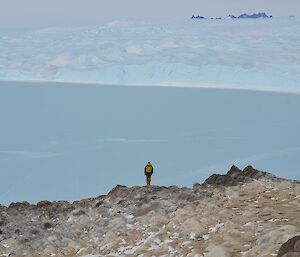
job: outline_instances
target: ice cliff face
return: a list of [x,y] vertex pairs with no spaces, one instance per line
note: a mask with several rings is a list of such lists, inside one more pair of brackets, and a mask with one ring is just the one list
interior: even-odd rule
[[149,24],[140,24],[129,22],[113,22],[102,26],[73,29],[48,29],[36,31],[0,31],[0,80],[29,80],[79,82],[126,85],[162,85],[191,86],[272,90],[299,91],[300,74],[299,70],[300,54],[300,19],[283,19],[243,20],[206,20],[200,23],[196,23],[191,20],[184,24],[171,25]]
[[[201,185],[196,183],[193,188],[163,187],[154,186],[148,187],[135,187],[129,188],[119,185],[106,195],[70,203],[62,201],[58,202],[41,201],[36,205],[31,205],[27,203],[13,203],[8,207],[0,206],[0,256],[185,256],[205,256],[211,257],[234,256],[276,256],[280,246],[290,238],[300,234],[300,182],[276,178],[268,173],[258,171],[249,166],[242,171],[233,166],[227,175],[214,174]],[[281,248],[278,256],[282,256],[286,253],[294,249],[295,239]]]

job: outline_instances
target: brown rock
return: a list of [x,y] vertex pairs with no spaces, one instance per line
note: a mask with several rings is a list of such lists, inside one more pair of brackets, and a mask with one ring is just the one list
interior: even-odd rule
[[108,194],[109,196],[116,197],[126,197],[128,193],[127,191],[128,191],[126,186],[120,185],[118,185],[112,189]]
[[234,186],[250,182],[254,179],[259,179],[262,177],[275,177],[269,173],[261,171],[255,169],[251,166],[248,166],[242,171],[237,167],[233,165],[226,175],[215,174],[211,175],[208,179],[205,180],[204,185],[211,184],[209,185],[226,186]]
[[46,200],[42,201],[41,201],[37,203],[36,207],[39,208],[43,208],[48,206],[51,205],[51,202]]
[[248,177],[257,179],[263,176],[263,172],[260,171],[255,169],[250,165],[246,167],[245,167],[243,171],[242,170],[242,175]]
[[199,183],[194,183],[193,186],[193,191],[196,192],[200,191],[202,188],[201,189],[201,184]]
[[7,211],[8,213],[16,215],[21,212],[31,209],[32,206],[28,202],[24,201],[25,202],[18,202],[14,203],[16,202],[11,203],[7,209]]
[[132,214],[136,217],[143,216],[147,214],[151,211],[155,211],[160,207],[160,203],[158,202],[153,202],[150,206],[140,209],[139,209]]

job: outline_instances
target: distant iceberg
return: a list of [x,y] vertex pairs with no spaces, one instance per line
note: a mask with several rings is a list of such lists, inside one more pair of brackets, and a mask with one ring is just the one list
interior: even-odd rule
[[[228,18],[235,19],[249,19],[266,18],[270,18],[274,17],[272,15],[268,16],[266,13],[262,12],[258,13],[250,14],[250,15],[245,13],[238,16],[232,15],[228,15]],[[198,16],[193,15],[191,18],[194,19],[207,19],[206,17],[198,15]],[[208,19],[215,19],[220,20],[223,18],[219,17],[212,17]]]
[[201,15],[196,16],[194,15],[190,18],[195,19],[207,19],[203,16],[199,16]]
[[230,15],[229,14],[229,18],[235,19],[239,18],[238,19],[250,18],[248,19],[266,18],[271,18],[274,16],[270,15],[272,16],[268,16],[266,13],[262,12],[260,13],[255,14],[257,13],[255,13],[250,15],[245,13],[238,16]]
[[236,19],[237,17],[233,15],[228,15],[229,18]]

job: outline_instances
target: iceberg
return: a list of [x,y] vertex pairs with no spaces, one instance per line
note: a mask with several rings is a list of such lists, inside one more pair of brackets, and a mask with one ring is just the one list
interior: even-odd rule
[[250,18],[254,19],[259,18],[272,18],[272,16],[268,16],[266,13],[262,12],[263,13],[257,13],[256,15],[256,13],[249,15],[245,13],[238,16],[237,18]]

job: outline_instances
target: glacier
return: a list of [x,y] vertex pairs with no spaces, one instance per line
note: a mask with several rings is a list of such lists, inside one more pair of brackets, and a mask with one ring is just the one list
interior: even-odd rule
[[296,92],[300,93],[300,18],[274,18],[259,20],[210,20],[198,21],[190,20],[180,24],[166,24],[125,21],[115,21],[104,25],[76,28],[52,28],[36,30],[0,30],[0,81],[41,81],[91,83],[111,85],[164,86],[226,88]]

